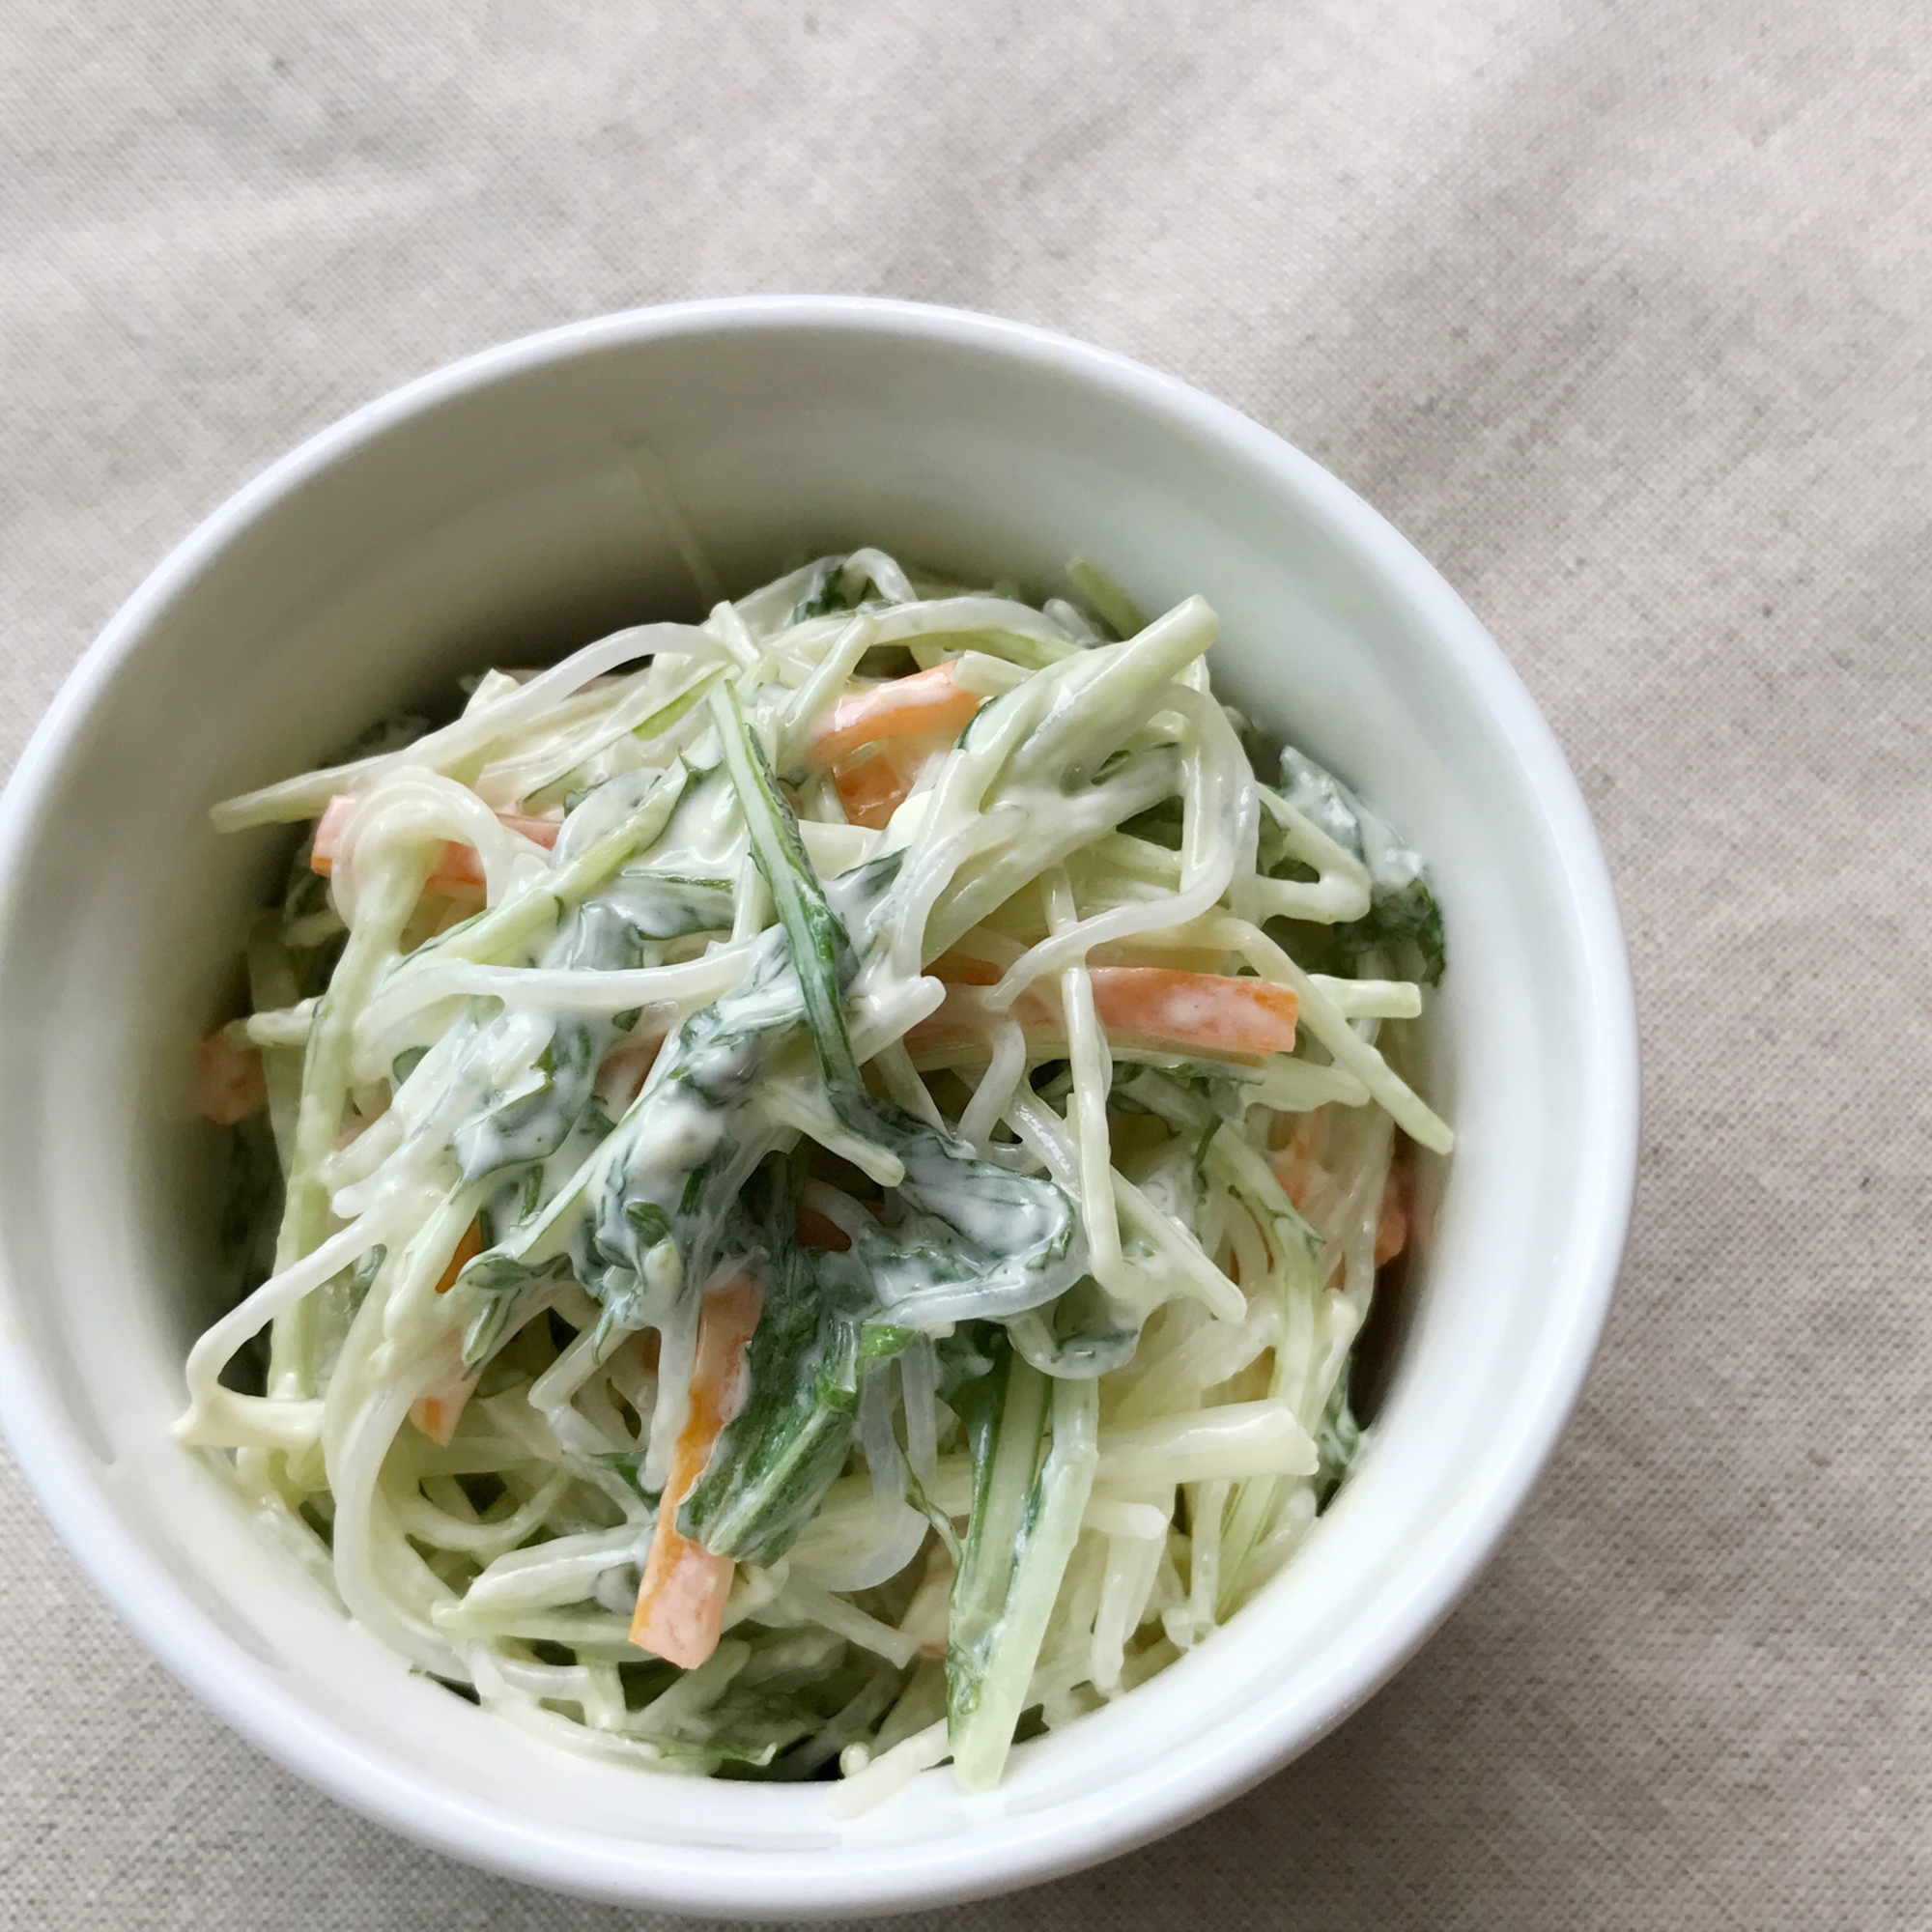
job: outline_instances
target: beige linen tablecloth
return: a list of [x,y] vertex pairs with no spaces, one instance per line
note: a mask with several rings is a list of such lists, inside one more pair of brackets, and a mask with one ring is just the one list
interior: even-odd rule
[[[1894,1],[1602,5],[1590,0],[1274,0],[1274,4],[968,6],[915,0],[159,6],[19,0],[0,17],[0,751],[9,760],[96,629],[170,544],[268,460],[356,403],[462,353],[562,320],[694,294],[808,288],[898,294],[1037,319],[1177,371],[1281,431],[1369,497],[1440,566],[1491,626],[1551,718],[1597,813],[1631,928],[1647,1056],[1647,1122],[1636,1230],[1602,1353],[1557,1461],[1492,1567],[1421,1658],[1331,1740],[1218,1817],[1097,1872],[955,1915],[965,1927],[1904,1927],[1932,1918],[1929,1122],[1932,299],[1926,13]],[[0,1921],[25,1928],[611,1928],[636,1918],[519,1889],[417,1850],[336,1808],[229,1735],[141,1652],[82,1582],[9,1464],[0,1477]]]

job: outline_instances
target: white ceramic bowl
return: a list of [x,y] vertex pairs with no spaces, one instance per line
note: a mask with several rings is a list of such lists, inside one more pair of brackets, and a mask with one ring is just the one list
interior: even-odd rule
[[[1551,735],[1492,641],[1434,570],[1387,524],[1314,463],[1221,404],[1124,359],[1027,327],[918,306],[828,298],[703,302],[617,316],[518,341],[411,384],[309,440],[211,517],[143,584],[88,653],[30,743],[0,807],[0,1405],[16,1454],[79,1561],[155,1653],[249,1740],[344,1803],[432,1846],[526,1880],[606,1899],[740,1917],[865,1912],[955,1900],[1066,1872],[1161,1833],[1221,1803],[1304,1748],[1367,1697],[1423,1641],[1489,1554],[1549,1453],[1592,1354],[1615,1275],[1634,1179],[1637,1088],[1632,989],[1609,882],[1583,803]],[[856,1824],[834,1820],[822,1786],[782,1788],[657,1777],[555,1752],[421,1680],[342,1615],[202,1463],[170,1441],[185,1351],[212,1309],[207,1137],[185,1106],[192,1040],[218,1009],[245,921],[272,877],[273,838],[217,840],[204,820],[210,801],[308,764],[387,708],[486,662],[530,662],[638,617],[696,608],[693,581],[640,480],[636,449],[648,447],[728,585],[745,589],[800,556],[867,541],[953,571],[1052,586],[1070,553],[1100,559],[1149,610],[1201,590],[1222,614],[1216,688],[1365,789],[1431,859],[1446,916],[1451,966],[1433,1014],[1434,1097],[1462,1136],[1424,1242],[1395,1372],[1366,1458],[1286,1574],[1202,1648],[1104,1712],[1017,1750],[1000,1790],[967,1798],[944,1769]]]

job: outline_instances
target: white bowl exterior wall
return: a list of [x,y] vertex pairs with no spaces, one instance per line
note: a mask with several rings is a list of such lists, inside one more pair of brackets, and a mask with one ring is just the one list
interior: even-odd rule
[[[902,305],[779,299],[693,305],[589,324],[491,353],[374,405],[287,459],[193,535],[119,615],[57,703],[12,781],[0,829],[0,1399],[20,1457],[80,1559],[158,1654],[248,1736],[349,1803],[435,1844],[530,1879],[594,1894],[748,1917],[886,1908],[987,1891],[1089,1861],[1205,1810],[1310,1743],[1370,1692],[1429,1632],[1492,1547],[1551,1445],[1596,1341],[1627,1216],[1634,1144],[1635,1051],[1622,939],[1587,815],[1547,728],[1475,619],[1402,539],[1317,467],[1235,413],[1131,363],[1015,326]],[[194,1185],[211,1143],[186,1104],[194,1037],[218,1012],[247,918],[271,883],[287,835],[216,839],[204,815],[215,798],[313,763],[375,716],[487,663],[541,661],[621,623],[702,604],[639,470],[646,448],[732,593],[805,556],[867,541],[936,567],[1052,590],[1071,554],[1096,558],[1150,611],[1200,590],[1223,619],[1210,664],[1221,695],[1355,781],[1430,859],[1447,917],[1452,967],[1431,1011],[1435,1095],[1461,1135],[1421,1264],[1417,1310],[1368,1456],[1288,1572],[1207,1645],[1108,1710],[1018,1750],[999,1791],[968,1800],[942,1770],[867,1819],[835,1819],[827,1791],[657,1777],[556,1751],[422,1681],[354,1625],[200,1460],[172,1444],[185,1346],[213,1312],[210,1218]]]

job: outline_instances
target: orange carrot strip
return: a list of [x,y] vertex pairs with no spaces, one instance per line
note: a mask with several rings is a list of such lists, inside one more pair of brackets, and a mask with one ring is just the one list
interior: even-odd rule
[[1326,1183],[1328,1177],[1319,1158],[1326,1140],[1326,1121],[1319,1110],[1306,1118],[1291,1139],[1271,1156],[1271,1167],[1293,1206],[1305,1213],[1318,1182]]
[[452,1439],[464,1409],[475,1384],[473,1378],[467,1378],[438,1390],[422,1395],[411,1406],[410,1419],[421,1433],[440,1447],[447,1446]]
[[1406,1245],[1409,1230],[1409,1184],[1406,1164],[1398,1161],[1390,1169],[1380,1206],[1374,1258],[1375,1265],[1378,1267],[1395,1259]]
[[[1254,979],[1153,967],[1093,967],[1089,970],[1096,1015],[1107,1034],[1122,1042],[1151,1050],[1252,1058],[1292,1049],[1295,1039],[1296,996],[1291,988]],[[950,994],[939,1009],[909,1031],[905,1041],[913,1052],[943,1050],[977,1037],[964,997]],[[1014,1002],[1009,1011],[1029,1037],[1062,1037],[1063,1021],[1041,993],[1030,989]],[[954,985],[989,984],[1000,976],[983,962],[950,954],[932,969]]]
[[851,1245],[850,1236],[827,1216],[810,1206],[800,1206],[796,1225],[796,1236],[802,1247],[838,1252],[847,1252]]
[[[851,1246],[851,1239],[846,1231],[810,1205],[800,1204],[795,1224],[796,1238],[802,1246],[838,1252],[848,1252]],[[883,1211],[881,1203],[868,1201],[861,1204],[875,1221]]]
[[755,1282],[742,1276],[705,1296],[691,1380],[689,1413],[676,1441],[640,1585],[630,1634],[631,1642],[688,1670],[709,1659],[718,1643],[734,1567],[730,1558],[716,1556],[676,1528],[678,1509],[701,1477],[724,1429],[742,1406],[747,1391],[747,1352],[761,1308],[762,1291]]
[[949,952],[932,963],[925,971],[948,984],[989,985],[996,983],[1002,976],[1001,970],[993,961],[956,952]]
[[982,700],[959,686],[954,666],[948,663],[841,697],[814,737],[813,752],[819,762],[830,764],[862,746],[891,739],[939,734],[956,734],[976,714]]
[[845,815],[851,824],[881,831],[911,790],[913,776],[905,772],[888,755],[880,753],[859,762],[838,764],[832,774]]
[[463,1268],[482,1251],[482,1239],[480,1222],[472,1222],[459,1241],[444,1271],[437,1284],[436,1293],[441,1294],[448,1292],[454,1285]]
[[[440,1447],[449,1444],[478,1378],[463,1371],[460,1365],[452,1378],[418,1397],[410,1409],[410,1419],[421,1433]],[[464,1266],[482,1251],[481,1224],[473,1221],[463,1235],[435,1289],[438,1295],[449,1291]]]
[[346,823],[356,802],[353,796],[337,794],[331,797],[316,826],[311,848],[311,869],[325,876],[330,875]]
[[196,1108],[204,1117],[219,1124],[234,1125],[260,1110],[266,1103],[266,1084],[261,1055],[257,1049],[235,1046],[218,1031],[199,1042],[195,1072]]
[[[312,846],[311,868],[326,877],[331,874],[346,822],[357,800],[350,795],[333,796],[317,825]],[[455,841],[447,841],[428,881],[431,886],[480,886],[486,883],[481,862],[472,846]],[[529,817],[518,814],[498,812],[500,823],[548,849],[554,847],[562,826],[561,819]]]
[[663,1034],[649,1034],[641,1037],[633,1035],[620,1039],[605,1056],[595,1077],[593,1093],[614,1119],[627,1110],[641,1091],[663,1044]]
[[1096,1014],[1106,1031],[1224,1054],[1258,1055],[1291,1050],[1294,1043],[1298,1000],[1293,989],[1260,980],[1151,967],[1093,967],[1090,973]]
[[[965,997],[950,991],[946,999],[930,1015],[915,1024],[904,1036],[904,1043],[915,1057],[944,1053],[983,1043],[989,1036]],[[1022,994],[1010,1010],[1010,1016],[1017,1021],[1030,1041],[1064,1039],[1065,1030],[1057,1015],[1036,994]]]

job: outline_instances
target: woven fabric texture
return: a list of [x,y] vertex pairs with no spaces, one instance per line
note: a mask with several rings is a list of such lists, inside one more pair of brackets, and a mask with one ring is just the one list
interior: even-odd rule
[[[781,288],[886,293],[996,310],[1061,327],[1178,372],[1276,428],[1368,496],[1441,567],[1493,630],[1553,722],[1596,811],[1628,915],[1647,1048],[1647,1122],[1634,1243],[1604,1348],[1558,1459],[1494,1564],[1418,1661],[1329,1741],[1224,1813],[1094,1873],[952,1915],[965,1928],[1888,1927],[1932,1918],[1928,1129],[1932,1129],[1932,90],[1922,11],[1894,1],[1253,0],[1036,7],[882,0],[509,0],[431,10],[360,0],[165,8],[21,0],[0,21],[0,752],[9,762],[85,643],[163,551],[261,465],[352,406],[460,354],[562,320],[689,295]],[[615,1928],[640,1919],[520,1889],[416,1850],[317,1797],[231,1736],[149,1661],[93,1596],[8,1463],[0,1466],[0,1920],[22,1927],[366,1932],[388,1927]]]

